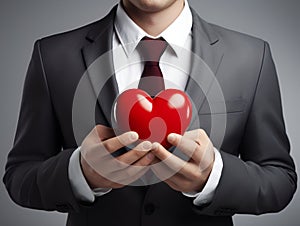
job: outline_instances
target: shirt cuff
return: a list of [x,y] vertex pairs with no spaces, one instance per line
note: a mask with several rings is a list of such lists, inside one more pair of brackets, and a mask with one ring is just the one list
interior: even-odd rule
[[219,152],[215,147],[214,150],[215,159],[212,170],[206,184],[201,192],[197,193],[184,193],[182,194],[188,197],[195,198],[193,202],[194,205],[199,206],[210,203],[212,200],[216,189],[219,183],[221,177],[223,166],[223,161]]
[[106,194],[112,190],[113,189],[101,188],[97,188],[93,190],[90,188],[83,174],[80,164],[80,147],[78,147],[73,153],[69,161],[69,166],[68,170],[70,183],[73,191],[76,198],[81,201],[93,203],[95,200],[95,196],[101,196]]

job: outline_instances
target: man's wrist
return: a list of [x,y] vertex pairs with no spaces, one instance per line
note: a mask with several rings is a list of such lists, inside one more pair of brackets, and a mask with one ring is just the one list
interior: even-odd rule
[[76,198],[81,201],[93,203],[95,201],[95,197],[98,197],[104,195],[108,193],[113,189],[109,188],[98,188],[92,189],[89,185],[82,171],[80,161],[81,152],[80,151],[80,147],[75,150],[70,159],[69,164],[69,178],[71,185],[73,191]]
[[73,192],[75,196],[78,200],[92,203],[95,199],[95,196],[93,192],[87,182],[83,174],[80,163],[80,147],[78,147],[73,153],[70,159],[69,164],[68,172],[69,174],[69,178]]
[[210,173],[207,181],[201,192],[181,193],[184,195],[191,198],[194,198],[194,202],[193,200],[194,205],[200,206],[211,202],[215,193],[215,191],[219,183],[221,177],[223,166],[223,161],[219,152],[215,147],[214,150],[214,163],[212,169]]

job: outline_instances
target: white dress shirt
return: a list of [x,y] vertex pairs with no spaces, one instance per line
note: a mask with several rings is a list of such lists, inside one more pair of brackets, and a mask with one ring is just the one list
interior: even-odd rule
[[[131,20],[124,10],[121,4],[118,5],[114,27],[113,42],[113,59],[117,84],[120,93],[130,88],[137,88],[142,73],[144,68],[144,64],[136,48],[143,37],[158,38],[161,37],[169,44],[162,56],[160,60],[160,67],[163,74],[166,89],[171,88],[179,89],[184,91],[188,78],[188,73],[183,69],[177,67],[179,60],[182,66],[182,60],[185,67],[190,68],[191,58],[192,55],[186,54],[184,58],[179,58],[183,51],[191,51],[192,45],[192,15],[187,1],[185,1],[185,5],[183,10],[173,23],[159,35],[155,37],[148,34],[141,28]],[[71,155],[69,166],[69,177],[72,188],[75,195],[79,200],[90,202],[94,202],[96,196],[101,196],[111,191],[111,189],[91,189],[85,179],[80,166],[80,147]],[[209,178],[203,190],[199,193],[182,193],[183,195],[195,198],[193,203],[196,205],[202,205],[211,202],[216,188],[220,179],[223,167],[223,162],[220,154],[218,150],[214,149],[215,161]]]

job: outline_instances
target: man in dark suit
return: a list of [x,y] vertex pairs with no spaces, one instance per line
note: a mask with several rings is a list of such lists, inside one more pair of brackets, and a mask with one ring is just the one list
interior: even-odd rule
[[[188,2],[183,0],[148,1],[144,0],[122,0],[105,18],[76,30],[38,40],[35,44],[24,87],[20,116],[14,145],[9,154],[4,181],[11,198],[19,205],[35,209],[52,210],[69,213],[67,225],[77,226],[90,225],[232,225],[231,216],[237,213],[258,214],[280,211],[289,203],[295,191],[297,178],[293,161],[289,154],[290,148],[284,125],[278,80],[268,44],[264,41],[207,23],[188,7]],[[201,124],[201,128],[191,124],[186,135],[170,134],[167,141],[192,158],[187,163],[158,144],[145,141],[128,151],[115,156],[128,167],[119,166],[122,170],[108,167],[109,172],[104,176],[98,173],[94,165],[114,164],[114,159],[105,162],[106,152],[114,153],[125,146],[134,143],[139,137],[134,131],[116,136],[111,128],[111,108],[117,94],[127,89],[130,80],[129,71],[134,72],[133,76],[141,77],[143,65],[123,71],[113,71],[112,66],[119,60],[111,50],[119,46],[125,55],[129,55],[145,37],[154,39],[161,38],[168,44],[162,57],[170,58],[180,53],[175,46],[190,50],[196,55],[186,62],[191,65],[190,76],[185,77],[178,74],[170,78],[167,66],[160,68],[168,88],[167,79],[172,80],[179,89],[186,90],[194,104],[193,115]],[[97,126],[86,123],[84,116],[79,119],[83,137],[79,138],[74,134],[73,101],[82,78],[88,69],[90,79],[84,94],[96,100],[95,117]],[[125,186],[143,177],[147,177],[146,167],[162,160],[161,168],[151,168],[159,179],[164,172],[171,172],[171,176],[156,184],[149,186]],[[226,117],[226,128],[223,135],[213,135],[211,122],[222,116]],[[204,78],[195,60],[196,56],[201,57],[215,75]],[[222,104],[219,98],[210,102],[210,93],[216,83],[222,91]],[[108,63],[89,71],[96,60],[108,52]],[[104,74],[112,74],[99,94],[97,85],[106,79]]]

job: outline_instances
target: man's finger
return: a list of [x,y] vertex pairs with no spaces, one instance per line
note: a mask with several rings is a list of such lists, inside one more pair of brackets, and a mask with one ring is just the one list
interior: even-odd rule
[[127,166],[127,167],[120,170],[114,172],[110,174],[110,177],[112,177],[116,183],[127,185],[142,177],[150,168],[146,167],[152,164],[153,160],[155,160],[155,156],[151,153],[150,154],[149,152],[132,165]]
[[103,125],[96,125],[95,129],[97,133],[97,134],[101,141],[104,141],[111,138],[115,137],[115,134],[113,129],[105,126]]
[[189,139],[193,140],[200,145],[203,145],[203,143],[209,141],[209,139],[206,133],[203,129],[198,129],[194,130],[188,131],[184,133],[183,137],[185,137]]
[[167,180],[175,174],[178,173],[172,169],[165,164],[161,162],[159,164],[151,165],[151,169],[154,173],[161,181],[165,181]]
[[118,150],[135,142],[138,140],[138,134],[135,132],[127,132],[125,133],[120,135],[116,137],[111,138],[101,143],[102,146],[110,153],[112,153]]
[[[121,184],[127,185],[133,182],[143,176],[149,168],[145,166],[140,165],[136,164],[138,165],[130,165],[122,169],[120,169],[111,173],[109,176],[113,179],[113,181],[118,183]],[[149,165],[152,162],[148,160],[147,160]],[[148,157],[144,156],[141,160],[144,158],[145,159]]]
[[[198,164],[186,162],[183,160],[172,154],[159,144],[154,143],[156,144],[153,144],[154,148],[152,149],[152,153],[154,153],[156,157],[163,161],[159,163],[152,166],[151,167],[157,174],[161,174],[160,178],[162,177],[167,178],[172,176],[176,174],[179,174],[183,176],[188,179],[194,180],[194,179],[199,177],[200,169]],[[153,149],[156,148],[155,150]]]
[[148,152],[146,155],[133,164],[133,166],[146,166],[150,165],[154,163],[155,157],[151,152]]
[[118,157],[117,156],[117,160],[118,160],[126,164],[130,165],[135,162],[142,158],[144,156],[150,151],[152,147],[152,143],[148,141],[144,141],[138,145],[133,149]]
[[164,164],[165,164],[171,169],[175,172],[178,172],[188,163],[174,155],[168,151],[161,145],[158,143],[154,143],[153,145],[152,152],[158,159],[162,160]]
[[133,167],[135,166],[129,166],[128,169],[124,170],[118,174],[115,174],[115,178],[114,179],[117,183],[126,185],[130,184],[140,178],[146,173],[148,169],[145,167],[139,167],[139,169],[135,168]]
[[167,138],[169,143],[175,146],[180,150],[186,155],[191,158],[196,162],[199,163],[201,160],[203,154],[201,151],[200,145],[196,142],[193,140],[180,135],[178,134],[173,133],[169,134]]
[[120,174],[120,171],[124,171],[131,167],[132,168],[138,170],[142,170],[142,166],[146,166],[144,167],[151,165],[155,159],[155,157],[152,153],[148,152],[145,155],[131,165],[128,165],[120,161],[119,167],[116,167],[117,170],[114,171],[115,174]]

